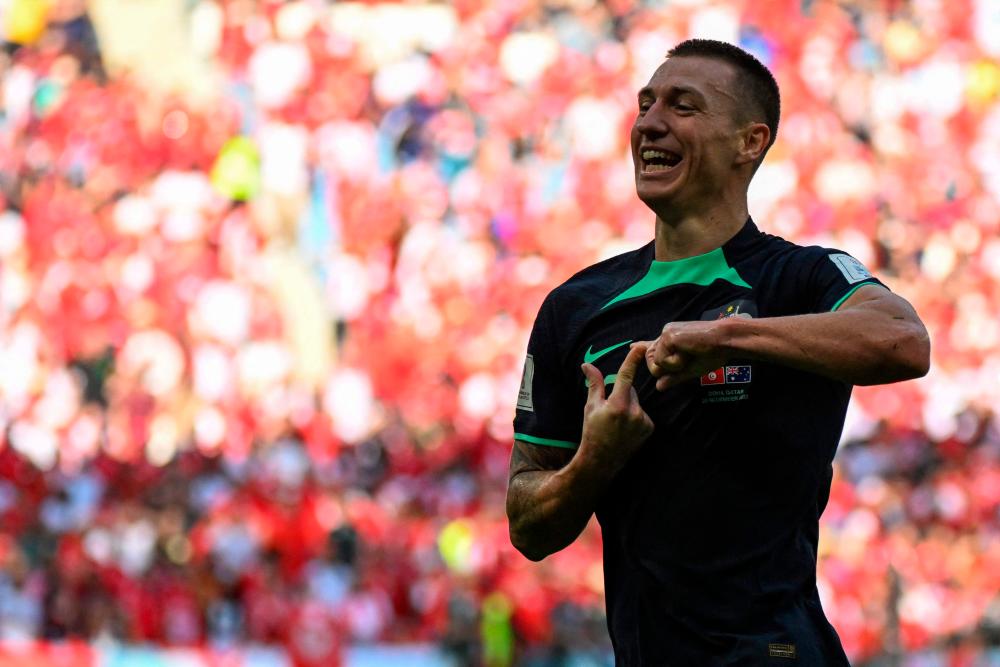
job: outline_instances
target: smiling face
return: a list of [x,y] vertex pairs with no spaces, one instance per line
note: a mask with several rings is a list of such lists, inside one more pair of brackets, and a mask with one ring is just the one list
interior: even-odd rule
[[743,129],[738,121],[741,107],[735,91],[737,70],[728,63],[716,59],[692,56],[674,56],[663,63],[638,95],[639,111],[631,132],[631,145],[638,197],[662,218],[679,213],[699,211],[710,205],[725,191],[742,183],[745,190],[752,172],[741,151]]

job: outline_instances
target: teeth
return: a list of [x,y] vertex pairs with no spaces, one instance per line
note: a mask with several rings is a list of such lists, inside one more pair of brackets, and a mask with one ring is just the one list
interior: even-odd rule
[[648,172],[665,171],[671,169],[672,167],[665,165],[651,164],[644,167],[643,171]]
[[642,153],[643,159],[650,160],[648,159],[659,158],[666,159],[667,155],[665,152],[653,150],[647,150]]

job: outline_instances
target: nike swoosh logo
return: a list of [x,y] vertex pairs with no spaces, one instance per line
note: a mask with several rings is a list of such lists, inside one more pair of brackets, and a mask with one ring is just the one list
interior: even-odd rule
[[625,345],[631,344],[632,340],[628,340],[620,343],[609,346],[596,352],[592,352],[592,345],[587,348],[589,349],[585,352],[584,359],[585,363],[592,363],[601,357],[608,353]]

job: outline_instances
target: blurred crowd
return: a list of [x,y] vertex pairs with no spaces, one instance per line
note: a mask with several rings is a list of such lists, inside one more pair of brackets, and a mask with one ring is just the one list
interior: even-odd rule
[[[607,655],[599,533],[592,527],[574,547],[534,565],[509,546],[503,504],[513,409],[528,332],[544,294],[581,267],[651,239],[652,216],[636,198],[627,141],[637,92],[673,44],[693,34],[740,43],[772,68],[782,88],[783,114],[779,137],[751,187],[751,211],[762,229],[802,243],[846,249],[916,306],[933,336],[933,370],[920,382],[856,390],[822,528],[819,585],[828,615],[858,664],[905,654],[948,667],[1000,662],[1000,46],[1000,12],[991,0],[739,1],[534,0],[383,3],[245,0],[157,0],[181,28],[181,52],[129,24],[112,0],[4,0],[0,13],[0,366],[0,639],[76,638],[185,645],[283,644],[301,665],[332,665],[342,646],[362,642],[439,642],[462,663],[558,665],[568,655],[600,665]],[[120,43],[137,33],[144,59]],[[185,61],[198,76],[167,77]]]

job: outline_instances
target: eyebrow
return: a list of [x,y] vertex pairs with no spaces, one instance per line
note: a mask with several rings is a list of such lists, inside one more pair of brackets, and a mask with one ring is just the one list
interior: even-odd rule
[[[668,94],[681,95],[687,94],[699,99],[702,103],[706,102],[706,98],[702,93],[695,89],[690,87],[679,85],[681,86],[674,85],[668,89]],[[655,94],[654,89],[650,86],[645,86],[637,92],[637,99],[650,98],[655,98]]]

